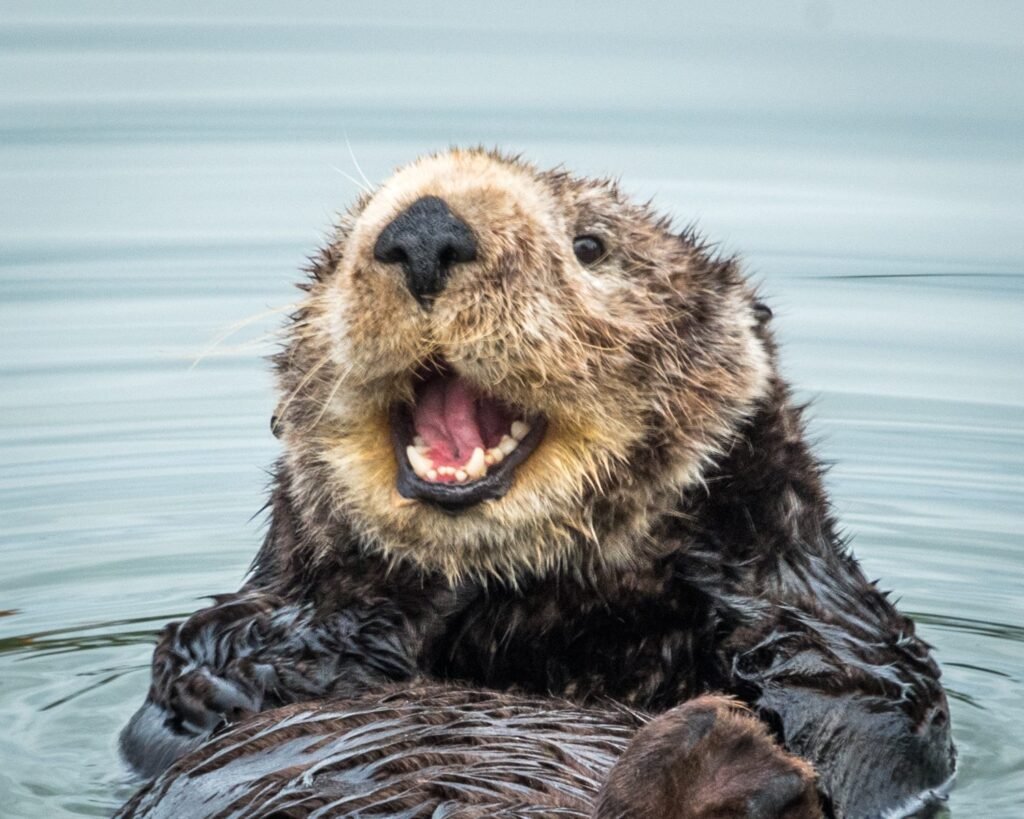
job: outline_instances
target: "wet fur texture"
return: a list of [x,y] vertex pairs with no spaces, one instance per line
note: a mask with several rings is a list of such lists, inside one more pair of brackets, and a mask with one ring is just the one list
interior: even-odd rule
[[811,766],[780,749],[761,723],[730,699],[706,696],[654,717],[610,703],[583,707],[561,700],[421,683],[386,686],[360,698],[293,705],[265,712],[224,731],[141,790],[118,814],[119,819],[156,819],[181,816],[254,817],[358,816],[364,819],[435,817],[470,819],[557,816],[600,819],[723,819],[753,815],[797,819],[821,819]]
[[815,787],[815,774],[811,765],[783,751],[760,722],[750,716],[746,709],[728,698],[706,695],[664,713],[640,729],[608,774],[596,801],[594,816],[621,819],[644,819],[663,816],[672,819],[729,819],[733,817],[776,817],[780,819],[821,819],[822,813]]
[[[819,466],[808,449],[801,415],[780,375],[767,317],[734,261],[715,258],[690,234],[672,234],[667,221],[626,199],[614,185],[531,168],[523,162],[480,151],[453,151],[416,162],[356,204],[314,266],[287,345],[276,361],[282,398],[273,423],[285,446],[270,501],[270,529],[244,589],[165,631],[156,650],[150,696],[123,735],[125,755],[142,771],[154,774],[221,725],[254,711],[422,675],[591,703],[604,697],[657,713],[708,691],[728,692],[752,707],[785,748],[813,764],[827,809],[837,816],[877,816],[935,795],[955,766],[946,704],[937,666],[912,625],[863,574],[835,529]],[[546,438],[520,468],[510,494],[455,515],[398,497],[387,416],[392,403],[411,398],[414,369],[439,356],[488,393],[547,416]],[[475,231],[481,251],[476,262],[459,265],[430,309],[422,308],[406,289],[400,272],[372,260],[372,242],[396,214],[423,195],[439,196]],[[609,251],[595,266],[583,267],[572,256],[573,235],[601,235]]]

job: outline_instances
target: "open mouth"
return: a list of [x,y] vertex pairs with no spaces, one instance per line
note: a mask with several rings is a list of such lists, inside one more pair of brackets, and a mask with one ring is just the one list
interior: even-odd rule
[[425,370],[417,376],[414,405],[400,404],[393,407],[391,415],[392,435],[399,467],[397,489],[403,497],[431,502],[449,511],[455,511],[485,500],[501,498],[512,485],[516,468],[531,455],[543,437],[546,423],[542,417],[532,416],[493,397],[481,393],[446,365],[438,365]]

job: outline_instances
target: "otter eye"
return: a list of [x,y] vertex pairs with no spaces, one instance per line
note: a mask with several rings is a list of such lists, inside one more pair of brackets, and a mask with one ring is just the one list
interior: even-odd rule
[[589,265],[593,264],[602,258],[605,253],[605,247],[601,240],[596,237],[588,235],[576,237],[573,242],[573,247],[575,255],[580,262],[585,265]]

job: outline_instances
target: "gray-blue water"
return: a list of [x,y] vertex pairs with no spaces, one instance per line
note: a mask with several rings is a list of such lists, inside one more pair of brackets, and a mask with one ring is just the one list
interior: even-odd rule
[[[304,258],[356,190],[353,153],[370,180],[426,150],[454,143],[497,145],[583,172],[620,175],[625,186],[743,254],[776,313],[787,372],[814,406],[814,427],[839,513],[869,573],[896,591],[938,653],[950,693],[962,768],[949,808],[955,817],[1020,817],[1024,808],[1024,373],[1021,366],[1024,293],[1024,12],[1018,4],[917,2],[573,5],[534,1],[495,9],[476,3],[295,3],[5,2],[0,7],[0,773],[0,816],[106,815],[132,789],[115,753],[115,734],[145,694],[153,632],[166,621],[200,606],[202,595],[236,588],[258,543],[265,472],[277,449],[267,427],[274,400],[264,361]],[[235,322],[253,321],[215,344]]]

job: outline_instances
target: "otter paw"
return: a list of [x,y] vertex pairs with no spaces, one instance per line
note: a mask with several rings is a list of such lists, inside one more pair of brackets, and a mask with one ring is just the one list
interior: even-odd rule
[[180,676],[172,683],[169,693],[167,706],[172,715],[172,727],[179,731],[194,734],[207,734],[225,724],[233,722],[260,710],[260,698],[252,688],[242,681],[220,676],[206,666],[202,666]]
[[823,816],[815,786],[815,772],[810,764],[784,751],[768,733],[764,725],[738,702],[723,696],[703,696],[656,717],[638,732],[612,770],[598,798],[594,814],[595,819],[629,819],[656,816],[663,819],[819,819]]

